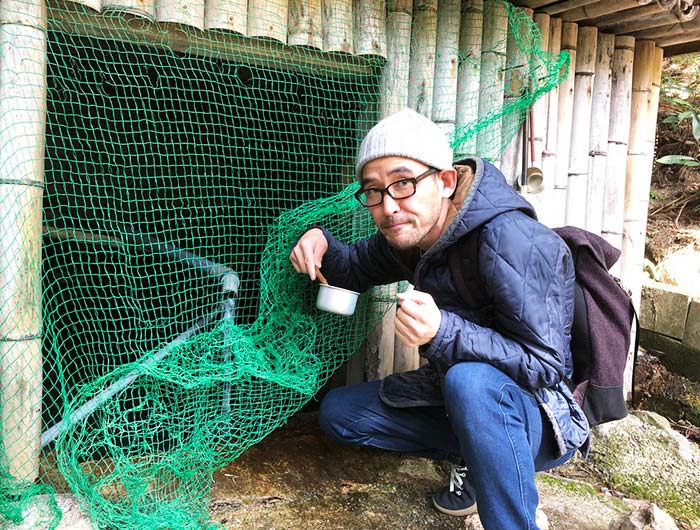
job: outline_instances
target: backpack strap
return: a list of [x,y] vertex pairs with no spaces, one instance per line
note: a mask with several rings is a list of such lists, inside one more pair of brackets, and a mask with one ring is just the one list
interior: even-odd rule
[[448,264],[455,288],[462,299],[468,306],[479,307],[488,304],[488,297],[483,287],[478,268],[478,258],[480,234],[480,229],[478,228],[470,232],[448,248],[447,253]]

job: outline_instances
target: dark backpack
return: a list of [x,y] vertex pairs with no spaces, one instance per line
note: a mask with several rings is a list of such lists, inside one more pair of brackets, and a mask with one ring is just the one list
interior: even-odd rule
[[[609,269],[619,258],[620,252],[600,236],[579,228],[567,226],[553,229],[567,244],[572,254],[576,278],[574,292],[574,315],[572,329],[571,347],[574,368],[572,380],[568,382],[576,400],[582,408],[591,426],[625,417],[627,413],[623,387],[624,373],[629,350],[632,324],[636,323],[635,344],[633,352],[633,376],[638,347],[638,320],[629,294],[621,285],[618,279],[609,273]],[[490,303],[479,277],[478,266],[479,230],[475,230],[448,249],[448,263],[457,292],[468,305],[482,306]],[[631,399],[634,405],[634,392]]]

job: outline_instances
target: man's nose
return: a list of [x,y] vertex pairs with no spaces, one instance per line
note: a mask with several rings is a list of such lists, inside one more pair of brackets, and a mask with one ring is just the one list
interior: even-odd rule
[[399,211],[400,209],[398,201],[390,196],[389,193],[384,193],[382,201],[382,207],[384,215],[390,215],[395,213]]

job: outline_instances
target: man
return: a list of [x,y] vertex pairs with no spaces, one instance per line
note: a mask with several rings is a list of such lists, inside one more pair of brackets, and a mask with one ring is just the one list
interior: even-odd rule
[[[414,288],[398,295],[395,334],[407,346],[416,346],[428,363],[417,371],[391,375],[384,380],[333,389],[321,402],[320,426],[331,436],[341,441],[452,461],[454,465],[449,484],[432,496],[436,509],[452,515],[465,515],[477,510],[485,530],[534,529],[538,499],[534,472],[558,466],[588,444],[588,424],[565,382],[573,370],[569,347],[573,310],[574,271],[570,253],[558,235],[536,221],[533,208],[512,189],[494,166],[478,158],[453,165],[452,152],[445,136],[434,123],[408,108],[377,123],[363,140],[355,166],[361,188],[355,197],[370,211],[379,232],[347,246],[319,227],[308,230],[298,241],[290,256],[294,269],[315,279],[317,266],[331,284],[362,292],[374,285],[409,280]],[[460,250],[461,267],[474,267],[487,301],[466,303],[459,294],[448,254]],[[475,241],[473,255],[464,255],[465,241]]]

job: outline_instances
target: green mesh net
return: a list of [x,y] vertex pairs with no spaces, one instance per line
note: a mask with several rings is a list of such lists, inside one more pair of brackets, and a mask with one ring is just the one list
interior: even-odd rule
[[[110,5],[50,2],[45,30],[37,3],[9,2],[0,9],[0,190],[2,233],[0,252],[0,387],[0,528],[24,523],[54,529],[62,517],[54,495],[67,491],[75,495],[96,528],[206,528],[212,473],[269,434],[310,401],[348,359],[362,350],[365,339],[392,304],[395,285],[364,294],[351,319],[315,309],[316,285],[293,271],[287,255],[305,228],[320,223],[345,242],[373,233],[371,218],[353,201],[354,156],[363,134],[383,115],[407,104],[430,116],[446,130],[458,156],[479,155],[496,161],[517,133],[531,104],[567,76],[567,58],[542,51],[538,28],[525,13],[502,2],[452,2],[455,15],[437,17],[437,3],[425,2],[412,13],[394,12],[395,2],[355,2],[365,17],[375,9],[388,34],[363,49],[356,44],[363,34],[355,12],[355,50],[323,10],[324,29],[312,39],[303,30],[304,2],[264,3],[271,20],[256,18],[241,29],[196,29],[203,13],[169,10],[195,22],[160,23],[169,6],[119,0]],[[274,38],[242,36],[278,26],[287,19],[288,40],[308,39],[294,46]],[[204,21],[209,25],[220,3],[210,0]],[[394,37],[406,32],[411,37],[404,46]],[[332,51],[321,51],[327,42],[336,42]],[[397,86],[406,89],[396,104]]]

